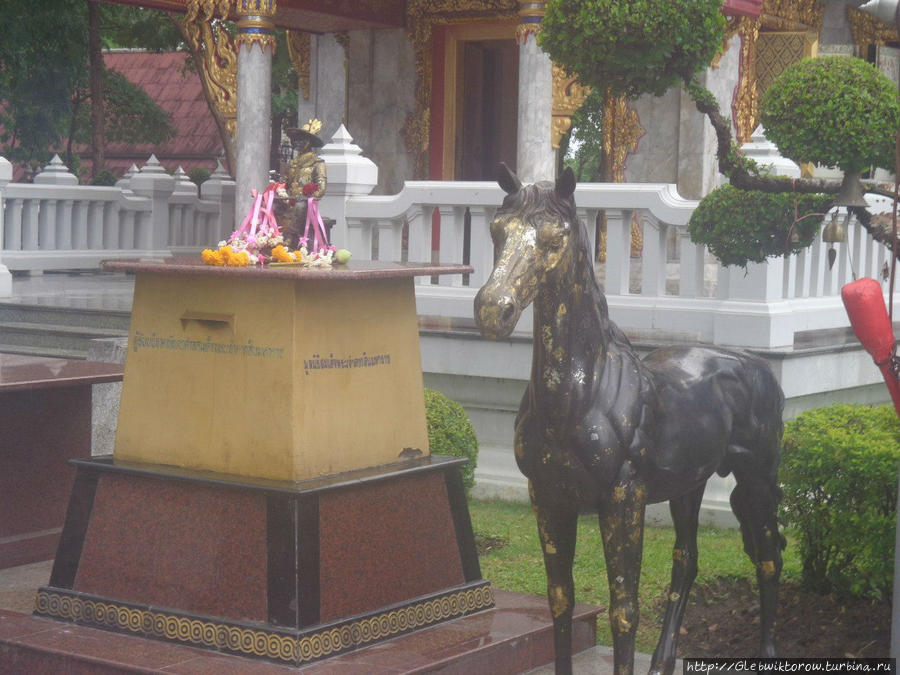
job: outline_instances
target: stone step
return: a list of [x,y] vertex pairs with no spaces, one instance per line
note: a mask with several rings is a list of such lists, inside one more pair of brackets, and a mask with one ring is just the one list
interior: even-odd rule
[[[0,302],[0,322],[21,322],[35,324],[48,324],[54,326],[70,326],[86,328],[111,329],[127,332],[130,324],[130,312],[102,308],[102,303],[97,302],[98,307],[64,307],[36,304]],[[84,304],[90,304],[90,300],[86,300]]]
[[5,351],[22,353],[20,349],[27,348],[32,355],[56,356],[61,351],[70,353],[69,357],[86,358],[92,339],[128,336],[127,331],[117,328],[87,327],[18,321],[0,321],[0,351]]

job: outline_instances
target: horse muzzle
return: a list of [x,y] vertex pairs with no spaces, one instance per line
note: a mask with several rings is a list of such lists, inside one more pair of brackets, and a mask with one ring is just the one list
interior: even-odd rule
[[474,303],[474,313],[475,321],[482,335],[491,339],[501,339],[509,336],[515,327],[521,315],[521,308],[515,298],[507,294],[499,294],[492,292],[487,287],[483,287],[476,296]]

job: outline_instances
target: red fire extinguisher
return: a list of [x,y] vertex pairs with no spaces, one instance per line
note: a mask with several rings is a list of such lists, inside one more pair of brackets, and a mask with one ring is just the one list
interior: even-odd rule
[[862,278],[843,286],[841,293],[843,301],[855,334],[865,349],[870,354],[881,371],[890,393],[895,408],[900,416],[900,363],[896,351],[896,343],[880,284],[872,278]]

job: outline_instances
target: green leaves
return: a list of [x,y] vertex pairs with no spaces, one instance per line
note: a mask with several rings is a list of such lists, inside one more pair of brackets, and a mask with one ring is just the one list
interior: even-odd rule
[[761,119],[767,138],[776,144],[783,155],[799,163],[812,162],[827,166],[839,167],[846,172],[865,171],[872,165],[894,169],[894,138],[900,122],[900,106],[895,85],[874,67],[860,59],[849,57],[823,57],[815,59],[806,59],[785,70],[774,80],[761,100]]
[[473,427],[462,405],[435,390],[425,389],[425,409],[430,451],[435,454],[449,455],[468,458],[468,463],[461,470],[464,485],[467,491],[474,483],[474,473],[477,461],[478,443]]
[[580,82],[600,90],[609,89],[613,95],[637,96],[646,93],[659,95],[707,66],[720,48],[724,34],[725,23],[720,0],[671,0],[663,3],[658,0],[549,0],[539,36],[540,44],[553,60],[577,75]]
[[706,245],[724,266],[735,265],[745,268],[748,262],[764,262],[766,258],[794,253],[810,244],[821,223],[821,218],[807,217],[796,223],[795,228],[799,241],[791,242],[791,228],[795,219],[795,204],[798,219],[810,214],[827,212],[832,198],[825,195],[797,195],[789,193],[768,193],[738,189],[728,183],[718,188],[702,199],[692,215],[687,229],[693,242]]
[[900,422],[892,406],[833,405],[829,407],[808,411],[787,423],[784,437],[780,476],[784,491],[782,509],[784,521],[797,530],[803,566],[803,580],[808,587],[823,593],[838,592],[880,599],[890,598],[893,579],[893,559],[897,498],[897,470],[900,463]]

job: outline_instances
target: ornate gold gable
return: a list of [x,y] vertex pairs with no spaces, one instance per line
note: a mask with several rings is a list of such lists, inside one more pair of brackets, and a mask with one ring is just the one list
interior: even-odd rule
[[232,4],[230,0],[187,0],[186,13],[179,23],[180,29],[200,66],[201,81],[208,101],[213,103],[213,115],[219,128],[227,132],[222,134],[229,171],[235,172],[235,145],[237,110],[237,53],[234,41],[221,23],[227,19]]

